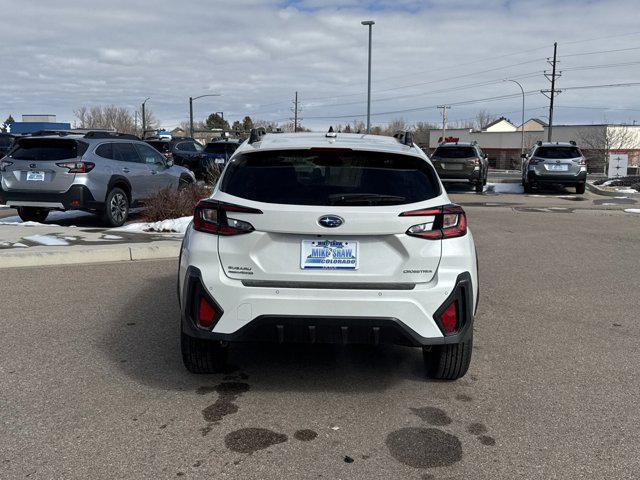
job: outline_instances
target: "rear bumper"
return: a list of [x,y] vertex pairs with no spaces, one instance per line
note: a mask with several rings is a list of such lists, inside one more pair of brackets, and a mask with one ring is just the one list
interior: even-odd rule
[[437,172],[442,182],[469,182],[474,183],[482,179],[480,170],[455,172],[449,171],[444,171],[438,170]]
[[528,181],[531,183],[550,184],[573,185],[586,182],[587,174],[586,170],[578,173],[579,174],[555,174],[549,173],[547,174],[534,171],[528,171]]
[[49,208],[62,210],[81,209],[86,209],[90,210],[102,208],[104,203],[95,200],[90,190],[85,185],[75,185],[69,188],[66,192],[60,193],[50,193],[34,191],[16,190],[5,191],[0,184],[0,199],[7,205],[13,207],[23,206]]
[[[216,250],[201,251],[200,241],[189,238],[190,234],[207,235],[209,244],[211,239],[209,235],[191,231],[185,238],[180,258],[179,279],[179,292],[183,331],[188,335],[199,338],[231,342],[259,341],[292,343],[362,343],[367,344],[388,343],[413,346],[438,345],[461,342],[471,335],[477,298],[477,273],[475,251],[471,234],[452,240],[460,243],[451,251],[462,252],[467,247],[471,254],[451,254],[450,258],[443,257],[437,273],[431,282],[420,284],[410,290],[389,290],[345,288],[330,289],[273,287],[247,287],[242,281],[228,278],[220,268]],[[196,304],[200,294],[204,294],[224,312],[211,329],[203,329],[194,321]],[[438,322],[439,314],[455,298],[461,307],[461,327],[456,334],[444,336]]]

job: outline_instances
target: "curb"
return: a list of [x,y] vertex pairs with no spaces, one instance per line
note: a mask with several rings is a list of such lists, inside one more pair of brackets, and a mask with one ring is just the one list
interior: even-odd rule
[[613,192],[599,188],[599,187],[588,182],[586,182],[586,188],[591,192],[603,196],[614,197],[618,197],[628,195],[638,195],[636,194],[631,194],[619,192]]
[[9,268],[62,265],[99,263],[148,260],[155,259],[177,259],[180,251],[180,242],[172,242],[172,244],[157,245],[127,245],[108,247],[81,248],[77,247],[66,250],[44,251],[20,251],[4,253],[0,253],[0,269]]

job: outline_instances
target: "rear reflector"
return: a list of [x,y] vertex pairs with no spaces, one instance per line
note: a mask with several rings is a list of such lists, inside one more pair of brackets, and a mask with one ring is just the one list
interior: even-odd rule
[[200,326],[206,328],[210,327],[217,313],[214,307],[209,303],[205,297],[200,297],[198,313],[198,322]]
[[457,301],[453,301],[443,312],[440,317],[441,323],[445,334],[451,334],[456,332],[458,323],[457,318]]

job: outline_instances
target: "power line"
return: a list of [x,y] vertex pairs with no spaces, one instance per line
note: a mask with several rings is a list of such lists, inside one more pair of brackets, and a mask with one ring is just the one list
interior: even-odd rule
[[562,55],[561,58],[573,57],[580,56],[593,55],[607,53],[612,53],[626,51],[639,50],[640,47],[628,47],[630,48],[615,49],[609,50],[605,50],[586,52]]

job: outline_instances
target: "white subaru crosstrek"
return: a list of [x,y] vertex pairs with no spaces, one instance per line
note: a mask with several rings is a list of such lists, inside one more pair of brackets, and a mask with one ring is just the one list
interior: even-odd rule
[[191,373],[211,373],[222,368],[230,342],[266,341],[279,342],[397,344],[423,348],[427,377],[452,380],[462,377],[468,369],[472,351],[473,321],[478,299],[478,280],[476,251],[463,209],[450,201],[428,157],[412,141],[410,133],[399,133],[395,137],[334,133],[267,134],[258,129],[232,156],[211,197],[199,202],[183,242],[180,257],[178,291],[181,307],[181,345],[184,364]]

